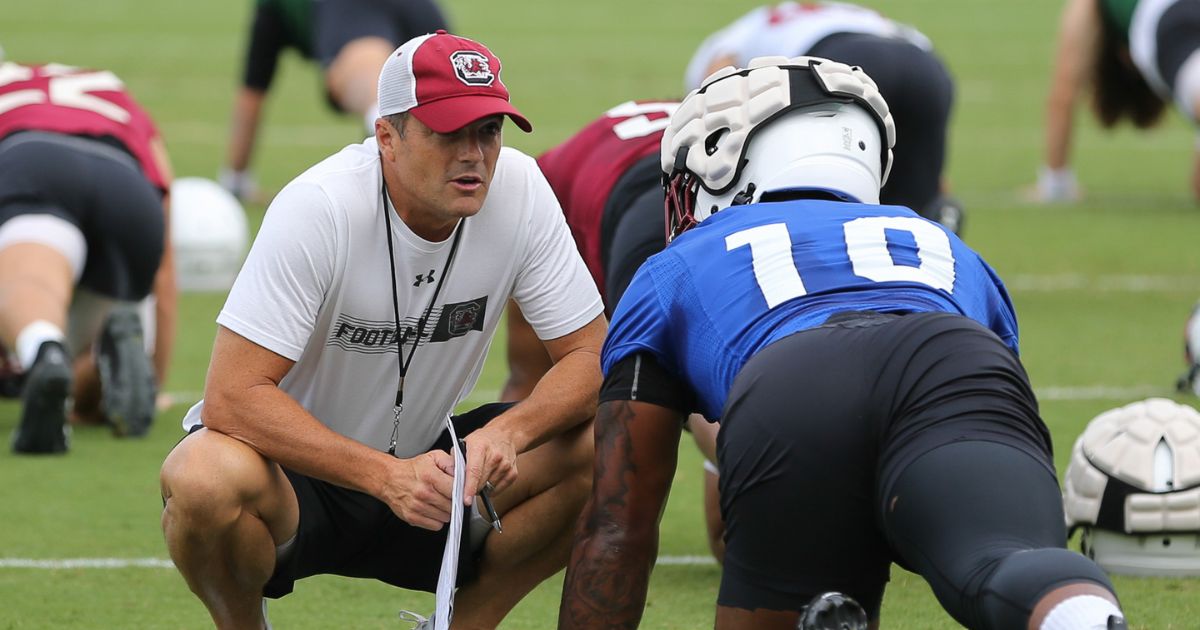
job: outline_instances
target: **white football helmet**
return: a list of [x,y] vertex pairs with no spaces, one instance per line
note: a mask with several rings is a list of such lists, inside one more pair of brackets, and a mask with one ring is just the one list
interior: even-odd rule
[[1177,388],[1180,392],[1185,392],[1200,396],[1200,301],[1194,307],[1185,325],[1184,336],[1184,355],[1187,371],[1178,379]]
[[1200,576],[1200,412],[1167,399],[1152,398],[1105,412],[1093,419],[1075,443],[1065,477],[1063,496],[1068,527],[1083,529],[1082,551],[1109,572],[1135,575]]
[[668,241],[724,207],[758,202],[766,191],[813,189],[865,203],[878,203],[879,191],[890,171],[896,129],[886,103],[872,80],[859,68],[816,57],[761,57],[750,60],[745,70],[727,66],[707,78],[699,89],[688,94],[672,117],[662,142],[661,163],[666,191]]
[[229,289],[240,268],[249,240],[247,221],[244,210],[235,197],[214,181],[197,177],[175,179],[171,187],[171,231],[178,282],[181,291],[221,291]]

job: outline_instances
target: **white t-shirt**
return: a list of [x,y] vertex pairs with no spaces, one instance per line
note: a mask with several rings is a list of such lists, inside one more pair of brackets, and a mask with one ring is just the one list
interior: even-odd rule
[[912,27],[894,22],[869,9],[850,4],[835,2],[810,3],[783,2],[773,6],[762,6],[750,12],[725,28],[709,36],[700,46],[689,63],[685,75],[685,88],[690,90],[699,88],[711,63],[718,58],[732,55],[739,67],[744,67],[752,58],[764,56],[782,56],[791,57],[805,55],[822,39],[835,33],[867,34],[905,39],[927,50],[933,50],[930,40]]
[[[296,362],[279,386],[332,430],[383,451],[389,446],[398,376],[395,321],[381,190],[381,170],[374,138],[349,146],[298,176],[276,196],[216,322],[253,342]],[[448,274],[445,269],[454,236],[436,244],[418,237],[391,211],[402,346],[406,362],[413,351],[415,333],[440,281],[442,285],[407,373],[396,455],[406,458],[426,451],[444,429],[444,418],[474,387],[507,299],[514,298],[540,338],[552,340],[580,329],[604,311],[601,299],[576,248],[556,198],[533,159],[511,148],[502,148],[487,198],[478,214],[460,223],[461,241]],[[185,431],[201,423],[203,400],[183,418]]]

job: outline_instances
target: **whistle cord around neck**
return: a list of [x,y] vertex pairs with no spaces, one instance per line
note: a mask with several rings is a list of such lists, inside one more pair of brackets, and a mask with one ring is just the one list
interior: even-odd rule
[[396,335],[399,375],[394,406],[394,423],[389,445],[388,454],[395,455],[399,432],[400,416],[403,410],[403,402],[405,379],[423,335],[424,330],[456,254],[465,226],[465,218],[461,219],[452,241],[449,253],[434,287],[434,292],[423,314],[418,320],[412,347],[406,361],[403,352],[403,346],[408,334],[401,334],[401,324],[398,301],[398,290],[391,221],[390,217],[391,211],[385,182],[382,187],[381,191],[389,256],[389,267],[391,278],[391,289],[396,329]]

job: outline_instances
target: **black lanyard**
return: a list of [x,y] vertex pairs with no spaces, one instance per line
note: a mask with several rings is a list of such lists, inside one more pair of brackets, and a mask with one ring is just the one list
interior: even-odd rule
[[461,219],[454,236],[448,256],[441,273],[436,282],[433,295],[423,314],[418,320],[417,328],[412,348],[406,361],[403,355],[403,347],[407,334],[401,335],[401,324],[398,303],[398,294],[389,203],[385,181],[382,186],[381,191],[390,265],[392,295],[395,321],[399,375],[394,408],[394,424],[389,446],[388,453],[394,456],[398,439],[400,418],[403,408],[403,394],[406,374],[411,365],[433,307],[455,256],[465,225],[465,218]]

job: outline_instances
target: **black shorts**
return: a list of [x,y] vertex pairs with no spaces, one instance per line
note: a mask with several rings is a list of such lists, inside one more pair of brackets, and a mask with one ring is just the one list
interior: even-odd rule
[[940,180],[945,162],[948,125],[954,98],[954,83],[947,69],[935,54],[905,40],[858,33],[837,33],[822,39],[806,53],[861,67],[875,82],[888,104],[896,125],[896,140],[892,170],[888,180],[881,190],[881,203],[906,206],[920,213],[926,211],[940,195]]
[[1182,65],[1196,50],[1200,49],[1200,0],[1179,0],[1162,13],[1156,28],[1157,64],[1161,77],[1173,92],[1178,73]]
[[[292,592],[295,580],[321,574],[375,579],[402,588],[432,592],[436,589],[448,527],[433,531],[411,526],[396,516],[386,504],[368,495],[305,476],[284,468],[299,503],[299,524],[294,543],[263,589],[265,597],[278,598]],[[515,403],[491,403],[452,418],[456,432],[461,439],[490,421]],[[476,577],[479,557],[469,552],[468,529],[464,524],[458,571],[458,584],[468,583]],[[445,431],[430,448],[449,451],[451,444],[449,431]],[[470,508],[464,508],[466,523],[470,517]]]
[[150,183],[131,154],[119,148],[119,142],[37,131],[25,131],[11,134],[0,141],[0,224],[20,215],[47,214],[63,219],[79,228],[87,244],[87,255],[79,285],[102,295],[124,301],[138,301],[149,294],[164,251],[165,221],[160,191]]
[[434,0],[324,0],[314,3],[314,54],[322,68],[328,68],[345,44],[356,39],[373,36],[388,40],[397,46],[416,36],[434,32],[439,29],[448,29],[447,21]]
[[666,240],[664,193],[661,183],[660,157],[656,153],[640,160],[623,173],[614,186],[604,208],[601,223],[601,259],[605,272],[605,287],[606,311],[610,317],[637,270],[646,259],[665,248]]
[[1029,456],[1017,458],[1054,479],[1050,442],[1025,373],[1017,358],[993,333],[966,317],[943,313],[896,315],[851,313],[834,316],[825,325],[780,339],[755,355],[738,374],[725,407],[717,442],[722,515],[726,523],[726,553],[718,603],[727,607],[796,610],[819,592],[838,590],[853,596],[876,617],[892,561],[897,560],[883,525],[884,505],[893,485],[911,463],[938,447],[962,441],[985,441],[1013,448]]

